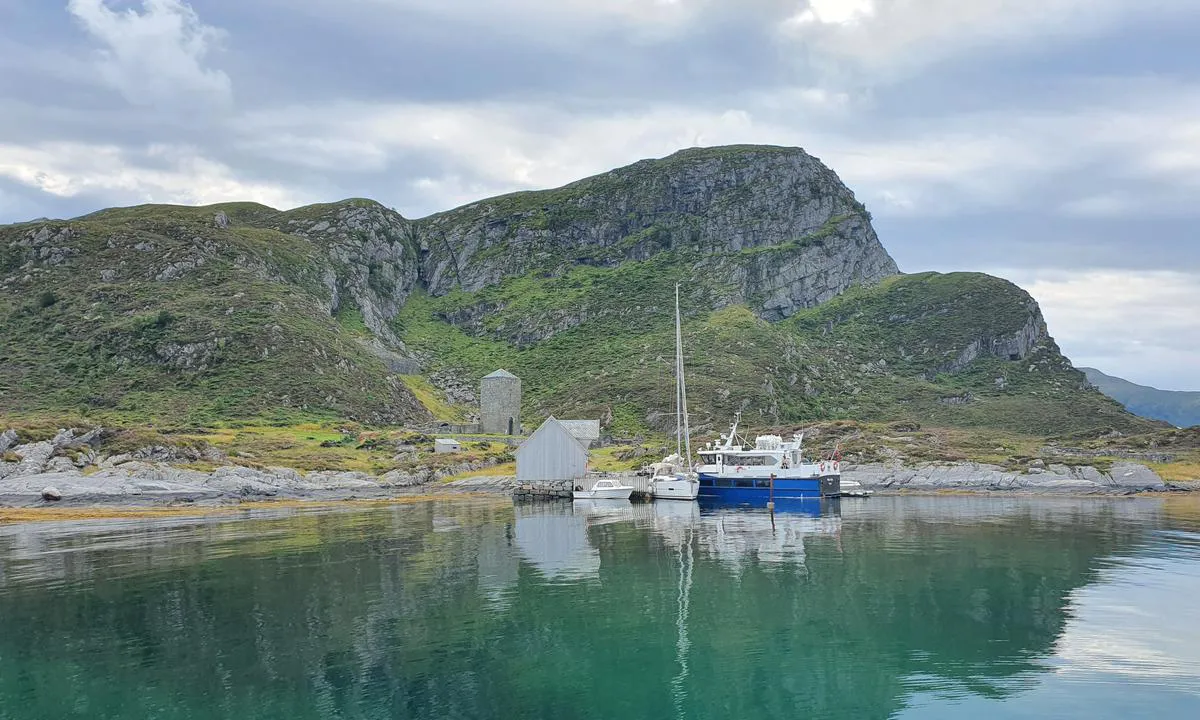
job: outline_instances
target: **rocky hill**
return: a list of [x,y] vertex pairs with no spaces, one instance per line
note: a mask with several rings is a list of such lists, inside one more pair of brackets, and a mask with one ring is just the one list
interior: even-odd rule
[[740,146],[687,150],[660,160],[648,160],[554,190],[502,196],[413,222],[368,199],[279,211],[251,203],[193,207],[146,206],[108,210],[68,221],[44,221],[0,227],[0,413],[16,415],[67,413],[126,421],[200,425],[239,418],[343,417],[367,422],[419,424],[469,408],[478,377],[502,365],[524,377],[529,419],[550,413],[601,416],[616,434],[666,428],[670,424],[673,284],[682,283],[689,385],[697,426],[722,427],[737,410],[752,424],[782,424],[829,418],[894,419],[1039,432],[1148,426],[1093,389],[1056,348],[1031,297],[1008,282],[979,274],[901,275],[871,228],[870,215],[832,171],[800,149]]
[[407,240],[408,223],[375,202],[353,200],[283,212],[248,203],[201,208],[152,206],[108,210],[68,221],[52,221],[0,227],[0,313],[6,333],[0,352],[0,410],[15,413],[62,411],[197,423],[275,411],[323,412],[378,421],[409,421],[428,416],[397,374],[415,371],[387,326],[416,284],[419,257]]
[[1103,393],[1121,403],[1131,412],[1143,417],[1164,421],[1183,428],[1200,426],[1200,392],[1168,391],[1137,384],[1115,376],[1111,376],[1092,368],[1081,368],[1090,382]]

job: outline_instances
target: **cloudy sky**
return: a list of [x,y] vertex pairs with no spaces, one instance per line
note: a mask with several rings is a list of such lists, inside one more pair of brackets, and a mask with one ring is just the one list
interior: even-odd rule
[[279,208],[352,196],[371,196],[413,218],[502,191],[547,187],[686,146],[749,142],[799,145],[832,166],[872,210],[880,236],[903,270],[982,270],[1009,277],[1040,300],[1055,336],[1073,361],[1163,388],[1200,390],[1200,48],[1200,3],[1195,0],[191,0],[0,0],[0,222],[72,216],[106,206],[147,202],[205,203],[250,198]]

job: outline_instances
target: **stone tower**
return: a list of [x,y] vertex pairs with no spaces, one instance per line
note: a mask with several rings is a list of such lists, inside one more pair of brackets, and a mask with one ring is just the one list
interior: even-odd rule
[[521,379],[501,368],[482,379],[480,396],[481,410],[481,431],[487,434],[504,434],[511,435],[520,434]]

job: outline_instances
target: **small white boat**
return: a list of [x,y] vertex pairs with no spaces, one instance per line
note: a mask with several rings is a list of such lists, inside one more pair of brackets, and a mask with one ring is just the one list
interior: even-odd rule
[[628,500],[634,488],[623,484],[618,481],[610,479],[598,479],[590,490],[573,490],[573,498],[577,500],[588,499]]
[[655,499],[662,499],[695,500],[699,493],[699,480],[696,474],[679,473],[674,475],[655,475],[650,482],[651,495]]
[[865,489],[858,481],[841,479],[840,484],[839,496],[843,497],[853,497],[864,498],[869,497],[873,494],[872,490]]
[[665,458],[663,462],[653,464],[649,466],[652,475],[649,485],[649,491],[654,499],[664,499],[695,500],[699,493],[699,478],[697,473],[687,471],[684,459],[678,455],[673,455]]

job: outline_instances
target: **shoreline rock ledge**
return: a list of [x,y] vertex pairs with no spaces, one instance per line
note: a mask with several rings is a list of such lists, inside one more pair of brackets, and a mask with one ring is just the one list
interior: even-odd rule
[[[437,469],[396,470],[377,476],[359,472],[325,471],[302,472],[282,467],[251,468],[227,463],[207,473],[170,464],[175,455],[158,447],[132,454],[103,457],[94,448],[99,429],[78,436],[66,429],[51,440],[21,444],[13,431],[0,433],[0,449],[9,460],[0,459],[0,506],[91,505],[135,505],[201,502],[230,502],[265,498],[327,500],[358,498],[385,498],[423,492],[421,488],[456,475],[472,473],[467,479],[435,485],[439,491],[508,494],[519,500],[570,496],[570,483],[544,490],[520,485],[510,476],[478,476],[488,465],[473,462]],[[1022,472],[995,465],[968,462],[907,465],[897,463],[845,465],[842,476],[878,493],[927,492],[944,491],[1126,495],[1144,492],[1192,489],[1188,484],[1167,484],[1147,466],[1126,460],[1114,462],[1106,472],[1087,465],[1048,464],[1037,459]]]
[[1052,464],[1045,468],[1032,467],[1025,473],[1013,471],[1000,466],[969,462],[964,463],[905,466],[898,464],[866,464],[848,467],[843,470],[843,478],[860,482],[864,488],[883,492],[952,490],[1045,493],[1104,494],[1117,495],[1170,490],[1170,486],[1145,465],[1128,462],[1115,462],[1107,473],[1092,466],[1069,466],[1062,464]]

